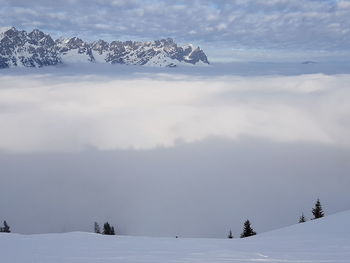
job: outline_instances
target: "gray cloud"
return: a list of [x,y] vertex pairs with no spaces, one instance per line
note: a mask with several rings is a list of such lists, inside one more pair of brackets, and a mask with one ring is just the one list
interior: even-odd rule
[[213,1],[209,0],[199,1],[164,1],[148,0],[144,1],[136,0],[130,1],[118,0],[96,0],[87,2],[81,0],[71,1],[67,0],[55,1],[14,1],[0,0],[1,8],[0,15],[5,25],[12,25],[29,29],[36,27],[58,34],[77,34],[85,38],[106,37],[113,39],[123,38],[144,39],[155,39],[163,37],[172,37],[180,41],[190,41],[198,43],[210,48],[212,46],[229,49],[242,47],[252,49],[326,50],[330,51],[349,50],[350,38],[350,23],[348,17],[350,13],[350,1],[341,0],[320,1],[282,0],[260,1]]
[[103,222],[108,221],[116,225],[119,234],[160,236],[225,237],[231,227],[236,237],[242,231],[242,223],[249,217],[258,233],[296,223],[302,211],[310,219],[311,210],[316,198],[319,196],[327,214],[349,209],[350,165],[350,150],[331,146],[303,143],[275,143],[270,141],[245,138],[237,142],[212,138],[201,142],[189,144],[180,144],[168,149],[160,148],[142,151],[127,150],[117,151],[99,151],[89,150],[79,153],[25,154],[0,154],[1,178],[0,205],[1,217],[9,222],[15,232],[30,233],[73,231],[92,231],[93,221]]

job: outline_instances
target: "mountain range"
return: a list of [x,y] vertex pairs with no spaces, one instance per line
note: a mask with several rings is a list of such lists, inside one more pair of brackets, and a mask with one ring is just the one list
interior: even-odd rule
[[201,49],[190,44],[182,46],[179,46],[170,38],[153,41],[140,42],[138,41],[115,41],[109,42],[102,40],[91,42],[87,42],[77,37],[53,39],[50,35],[39,30],[35,29],[29,33],[23,30],[18,30],[14,27],[2,30],[0,34],[0,68],[5,68],[22,66],[27,67],[39,67],[79,62],[100,63],[135,65],[157,66],[162,67],[175,67],[181,65],[188,65],[209,64],[207,56]]

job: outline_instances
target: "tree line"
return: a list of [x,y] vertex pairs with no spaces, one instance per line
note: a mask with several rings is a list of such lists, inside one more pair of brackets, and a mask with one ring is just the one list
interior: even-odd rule
[[[98,234],[109,235],[116,235],[116,232],[114,226],[113,226],[107,222],[103,224],[103,226],[102,230],[97,222],[94,222],[94,232]],[[318,219],[324,217],[325,214],[322,208],[321,202],[318,198],[312,210],[313,218],[311,218],[311,220]],[[243,227],[243,231],[240,236],[240,238],[244,238],[256,235],[257,234],[251,225],[250,221],[247,219],[244,223]],[[0,227],[0,232],[9,233],[11,232],[10,227],[6,221],[7,220],[5,220],[2,227]],[[307,221],[307,220],[303,213],[300,215],[298,223],[303,223]],[[230,239],[234,238],[232,231],[230,230],[228,236],[226,237]]]
[[[257,234],[252,227],[250,222],[251,221],[247,220],[244,222],[243,231],[240,236],[240,238],[244,238],[256,235]],[[313,208],[312,209],[313,218],[310,220],[318,219],[324,217],[324,211],[323,211],[321,203],[319,199],[318,198]],[[302,214],[299,218],[298,224],[299,223],[303,223],[307,221],[306,216],[305,218],[304,213],[302,213]],[[230,239],[234,238],[234,237],[231,230],[230,229],[228,236],[226,237]]]
[[[313,209],[312,208],[312,213],[314,217],[310,220],[312,220],[324,217],[324,211],[323,211],[321,203],[319,199],[317,199],[317,200]],[[299,218],[299,223],[303,223],[307,221],[307,220],[302,212],[302,214]]]

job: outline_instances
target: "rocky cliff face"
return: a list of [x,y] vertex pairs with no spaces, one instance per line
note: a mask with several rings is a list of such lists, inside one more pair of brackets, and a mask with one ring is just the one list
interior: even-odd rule
[[51,65],[55,65],[61,62],[61,57],[57,50],[54,40],[49,36],[38,30],[34,30],[28,34],[26,31],[19,31],[14,28],[11,28],[0,34],[0,68],[4,68],[14,66],[39,67]]
[[29,67],[38,67],[61,64],[62,63],[81,62],[104,63],[134,65],[141,65],[167,67],[190,64],[194,65],[199,64],[209,64],[207,57],[201,49],[190,44],[185,46],[178,46],[171,38],[153,41],[145,42],[124,41],[126,42],[116,41],[108,42],[103,40],[99,40],[91,43],[86,42],[81,39],[76,37],[70,38],[62,38],[54,40],[48,35],[37,29],[29,33],[12,28],[9,28],[0,33],[0,68],[4,68],[20,66]]

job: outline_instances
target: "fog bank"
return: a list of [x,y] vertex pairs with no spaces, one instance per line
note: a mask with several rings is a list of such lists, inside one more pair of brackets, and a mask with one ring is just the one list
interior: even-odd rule
[[151,149],[158,146],[172,147],[178,140],[189,143],[202,140],[210,136],[216,136],[239,140],[243,135],[267,139],[277,142],[311,142],[346,147],[350,145],[348,133],[350,129],[350,106],[348,102],[350,95],[349,85],[350,75],[326,75],[318,74],[294,76],[258,76],[254,77],[228,76],[208,77],[160,73],[156,74],[145,73],[134,75],[130,74],[120,78],[107,75],[89,75],[57,76],[49,74],[40,75],[36,74],[19,76],[13,75],[0,75],[0,127],[0,150],[12,152],[80,151],[89,148],[95,148],[101,150],[126,149]]
[[244,220],[249,218],[258,233],[296,223],[302,211],[308,219],[316,198],[319,196],[327,214],[350,209],[350,198],[348,192],[350,185],[350,150],[312,144],[288,143],[278,143],[246,138],[238,142],[212,138],[199,143],[178,145],[174,147],[141,151],[129,150],[107,151],[89,151],[78,153],[32,154],[1,154],[0,158],[2,189],[0,193],[0,206],[1,216],[9,222],[15,232],[32,233],[75,231],[93,231],[93,221],[103,222],[108,221],[115,225],[119,234],[130,235],[206,237],[225,237],[231,227],[236,237],[240,234]]
[[110,71],[97,73],[62,69],[9,70],[0,72],[0,179],[2,188],[0,192],[0,220],[7,220],[15,232],[34,233],[92,230],[94,220],[102,223],[108,220],[115,225],[119,234],[162,236],[225,237],[230,227],[238,237],[244,220],[249,217],[258,233],[295,223],[303,211],[308,218],[316,198],[320,197],[327,214],[349,209],[350,133],[350,75],[307,74],[303,75],[258,75],[188,74],[178,71],[148,69],[144,71],[112,73],[109,66]]

